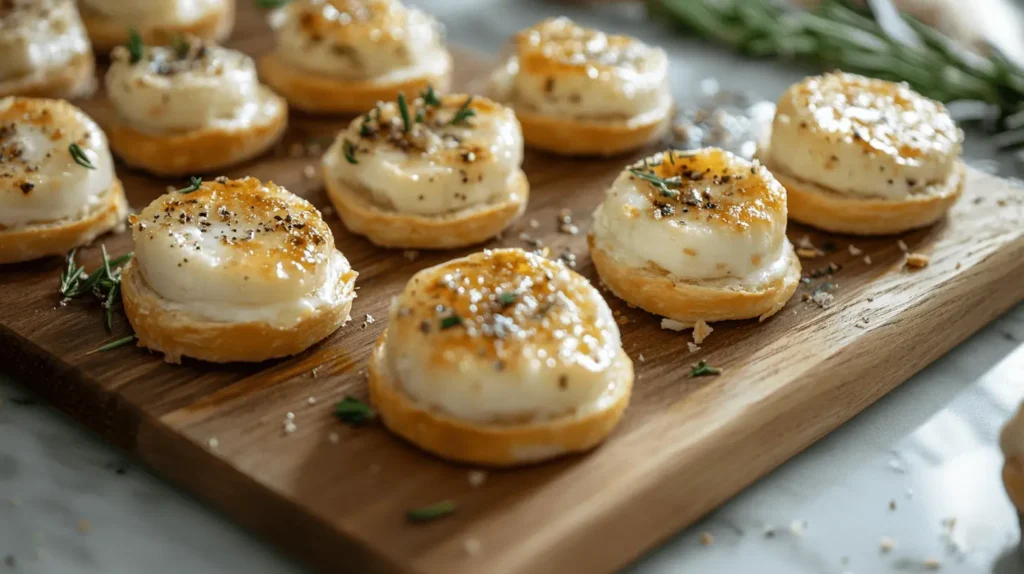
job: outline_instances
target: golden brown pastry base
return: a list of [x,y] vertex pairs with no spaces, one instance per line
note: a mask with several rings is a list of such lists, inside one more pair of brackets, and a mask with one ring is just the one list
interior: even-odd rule
[[828,232],[867,236],[897,234],[913,229],[929,226],[941,219],[962,194],[966,178],[966,167],[960,161],[947,182],[933,187],[929,192],[911,196],[903,201],[877,198],[860,198],[837,192],[802,180],[772,167],[769,162],[765,164],[787,191],[789,218]]
[[260,77],[277,92],[284,96],[293,108],[312,113],[347,114],[359,114],[373,109],[378,101],[394,101],[401,91],[410,97],[414,97],[431,85],[440,93],[447,92],[450,86],[452,65],[450,55],[443,74],[426,76],[395,83],[382,83],[374,81],[347,81],[324,75],[307,72],[285,62],[276,53],[269,53],[260,58],[258,65]]
[[564,156],[614,156],[642,148],[662,137],[670,126],[671,110],[670,105],[663,114],[645,123],[637,123],[629,120],[609,121],[586,120],[538,114],[517,109],[516,115],[521,125],[526,146]]
[[104,126],[107,132],[111,149],[128,165],[139,168],[159,176],[186,176],[206,173],[228,167],[259,156],[271,148],[282,136],[287,126],[288,113],[285,101],[264,88],[265,96],[279,100],[279,112],[269,122],[236,129],[211,128],[181,133],[153,134],[139,131],[120,118],[116,118],[108,125]]
[[165,361],[178,364],[183,356],[216,363],[237,362],[257,362],[297,354],[329,336],[348,320],[354,296],[353,292],[356,273],[351,271],[340,278],[335,290],[340,299],[337,305],[320,307],[311,315],[290,328],[278,328],[264,322],[231,323],[210,321],[185,312],[168,308],[164,299],[149,287],[134,260],[124,267],[122,277],[122,298],[126,315],[138,339],[138,345],[165,354]]
[[785,276],[763,286],[728,285],[717,282],[675,282],[666,272],[630,267],[619,263],[597,246],[592,233],[587,240],[595,267],[602,280],[615,295],[627,302],[651,313],[690,325],[699,320],[710,322],[756,318],[763,321],[782,309],[795,292],[800,280],[801,266],[792,246],[787,240],[788,271]]
[[1008,456],[1005,461],[1002,471],[1002,477],[1005,489],[1011,500],[1016,507],[1019,513],[1024,513],[1024,461],[1017,457],[1012,456]]
[[525,174],[520,170],[511,187],[507,199],[498,203],[475,207],[440,216],[427,216],[401,213],[382,209],[373,204],[369,197],[369,191],[353,189],[333,178],[325,167],[324,178],[328,196],[346,227],[352,232],[365,236],[376,245],[384,247],[412,249],[449,249],[467,246],[483,242],[495,236],[518,219],[524,212],[528,201],[529,185]]
[[634,377],[632,363],[622,350],[618,362],[620,371],[614,375],[619,382],[618,396],[603,409],[582,415],[573,415],[541,422],[514,424],[487,424],[461,420],[417,404],[404,393],[386,371],[383,354],[387,331],[376,342],[369,364],[369,384],[370,398],[385,425],[391,432],[436,455],[453,461],[498,467],[504,467],[529,464],[591,449],[601,443],[618,423],[629,402]]
[[43,74],[33,74],[0,82],[0,97],[13,96],[43,97],[57,99],[73,99],[87,97],[95,91],[96,83],[94,78],[95,62],[93,55],[89,52],[75,57],[63,68]]
[[104,203],[80,219],[67,219],[10,228],[0,227],[0,264],[22,262],[53,255],[62,255],[74,248],[91,243],[97,237],[121,225],[127,215],[128,207],[121,182],[115,178],[111,186],[104,194]]
[[[230,36],[235,24],[235,0],[221,0],[221,9],[213,11],[202,19],[188,24],[173,24],[136,28],[146,45],[168,45],[177,37],[192,35],[208,41],[222,42]],[[126,44],[131,26],[108,17],[80,2],[81,17],[95,51],[99,53],[109,52],[114,47]],[[147,0],[123,0],[127,1],[149,1]]]

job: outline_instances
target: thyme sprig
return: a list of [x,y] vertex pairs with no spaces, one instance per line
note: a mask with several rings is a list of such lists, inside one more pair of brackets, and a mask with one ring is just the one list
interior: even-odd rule
[[458,125],[466,122],[469,118],[473,117],[477,114],[474,109],[470,107],[474,97],[471,94],[457,111],[450,122],[450,125]]
[[336,404],[335,409],[335,416],[340,420],[346,423],[354,426],[358,426],[374,420],[377,415],[376,410],[364,402],[352,396],[346,396],[343,400]]
[[351,140],[345,139],[342,146],[345,159],[351,164],[355,165],[359,163],[356,157],[355,158],[356,146]]
[[721,369],[710,366],[704,359],[692,366],[689,375],[691,378],[703,376],[715,376],[721,374]]
[[175,193],[186,194],[193,193],[202,187],[203,181],[201,177],[193,176],[190,179],[190,185],[184,188],[176,190]]
[[652,184],[660,191],[662,196],[675,199],[679,197],[681,192],[677,189],[671,188],[680,186],[682,182],[680,178],[676,177],[666,178],[661,178],[649,172],[645,172],[631,167],[629,170],[631,174]]
[[445,500],[419,508],[407,510],[407,517],[410,521],[419,522],[423,522],[435,520],[452,514],[457,510],[457,506],[452,500]]
[[127,42],[127,47],[130,57],[130,63],[133,64],[138,63],[143,58],[144,52],[144,44],[140,33],[134,29],[130,29]]
[[[1024,70],[1013,64],[993,45],[987,58],[970,51],[940,32],[909,15],[893,16],[897,11],[881,10],[876,12],[854,5],[847,0],[825,0],[813,10],[805,11],[768,0],[646,0],[650,14],[662,21],[669,21],[751,56],[811,61],[825,68],[835,68],[892,81],[905,81],[919,93],[939,101],[980,101],[998,109],[1003,129],[1020,129],[1024,118]],[[1024,143],[1024,128],[1019,137],[1006,140]]]
[[79,165],[88,169],[97,169],[91,161],[82,148],[76,143],[70,143],[68,150],[73,160]]
[[132,335],[121,338],[106,344],[86,353],[86,355],[90,355],[111,350],[128,344],[132,342],[137,338],[133,333]]
[[132,252],[110,260],[105,246],[101,246],[102,260],[102,266],[91,274],[87,273],[84,268],[76,263],[75,258],[77,250],[73,249],[68,253],[65,267],[61,272],[59,292],[61,296],[60,304],[64,305],[72,299],[91,294],[102,302],[102,306],[105,310],[105,323],[109,331],[113,326],[113,312],[120,298],[122,267],[133,257]]
[[290,3],[292,0],[255,0],[256,6],[263,9],[275,9],[280,8]]
[[406,98],[404,93],[399,93],[397,101],[400,114],[402,118],[405,132],[410,132],[412,129],[412,120],[410,115]]
[[423,99],[425,106],[437,107],[441,106],[441,102],[432,85],[428,85],[426,89],[421,94],[421,98]]

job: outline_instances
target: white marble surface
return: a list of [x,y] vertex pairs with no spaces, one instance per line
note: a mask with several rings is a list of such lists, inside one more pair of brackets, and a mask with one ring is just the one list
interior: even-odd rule
[[[691,528],[671,539],[627,570],[637,573],[690,572],[829,573],[926,572],[929,558],[940,562],[940,572],[1011,574],[1024,571],[1018,551],[1017,515],[1003,492],[999,476],[1002,459],[995,442],[998,430],[1024,395],[1024,308],[1021,304],[847,424]],[[33,400],[23,389],[0,375],[0,573],[145,573],[200,572],[291,573],[304,568],[103,444],[69,420]],[[638,35],[666,46],[674,60],[676,95],[684,99],[695,92],[699,78],[718,76],[724,88],[748,90],[770,99],[806,70],[744,60],[642,21],[632,11],[609,10],[593,13],[563,8],[577,19]],[[508,0],[417,1],[441,17],[454,41],[497,52],[500,38],[557,9],[539,2]],[[983,137],[969,137],[968,155],[975,158],[995,158]],[[891,552],[881,551],[883,537],[894,541]],[[714,538],[709,546],[700,543],[705,532]]]

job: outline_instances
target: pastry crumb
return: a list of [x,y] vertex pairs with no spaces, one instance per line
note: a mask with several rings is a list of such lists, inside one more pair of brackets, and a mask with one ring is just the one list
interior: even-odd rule
[[701,347],[691,341],[687,342],[688,349],[691,354],[701,350]]
[[713,328],[707,324],[704,320],[700,319],[695,324],[693,328],[693,335],[694,343],[701,345],[713,331]]
[[712,534],[708,532],[703,532],[700,536],[700,543],[705,546],[709,546],[713,544],[714,538]]
[[906,266],[915,269],[920,269],[928,266],[930,262],[930,258],[928,255],[920,253],[908,253],[905,262]]
[[464,541],[464,549],[467,555],[471,556],[475,556],[479,554],[482,548],[481,543],[477,539],[473,538],[469,538]]
[[810,301],[814,303],[824,310],[831,307],[834,302],[834,296],[827,292],[819,290],[810,296]]
[[817,250],[813,243],[808,235],[803,235],[798,242],[798,247],[804,249],[812,249]]
[[872,260],[870,256],[866,256],[863,258],[863,262],[868,265],[870,265],[872,264]]
[[848,244],[848,250],[851,256],[859,256],[863,254],[863,250],[858,248],[852,244]]
[[902,252],[906,253],[910,250],[908,246],[902,239],[897,241],[897,245]]
[[682,331],[691,328],[690,326],[678,321],[672,319],[664,318],[661,321],[660,325],[662,329],[670,330],[675,331]]
[[641,352],[638,356],[638,361],[640,362],[644,362],[645,360],[644,356]]
[[323,216],[328,216],[333,215],[334,211],[333,207],[329,205],[323,207],[320,211]]
[[312,405],[316,405],[317,401],[316,397],[312,396],[311,396],[307,398],[307,404]]
[[208,445],[210,449],[210,450],[217,451],[219,446],[219,442],[217,438],[213,437],[211,437],[208,441]]
[[410,261],[415,261],[419,256],[419,252],[414,250],[405,250],[403,253],[403,257]]
[[811,259],[819,257],[825,255],[822,251],[812,248],[807,248],[801,247],[796,250],[798,257],[802,259]]
[[303,176],[307,179],[314,179],[316,176],[316,169],[311,163],[303,168]]
[[487,478],[487,472],[480,470],[471,470],[468,474],[468,481],[471,486],[475,488],[482,486],[485,482]]
[[333,444],[338,444],[340,440],[340,436],[335,432],[333,432],[328,435],[328,440]]
[[895,546],[895,542],[891,538],[885,537],[880,540],[880,548],[883,553],[888,553],[892,551]]
[[91,523],[86,519],[80,519],[77,524],[78,531],[82,534],[88,534],[91,529]]

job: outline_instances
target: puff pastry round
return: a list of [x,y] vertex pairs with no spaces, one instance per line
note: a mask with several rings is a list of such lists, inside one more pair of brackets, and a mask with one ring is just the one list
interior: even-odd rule
[[271,16],[271,24],[277,31],[277,48],[260,60],[260,72],[265,81],[285,97],[293,107],[307,112],[353,114],[372,108],[377,102],[394,100],[398,93],[416,94],[430,85],[442,93],[449,87],[452,62],[444,43],[443,30],[433,18],[396,0],[295,0]]
[[427,451],[454,461],[497,466],[526,464],[592,448],[603,441],[617,423],[629,401],[633,380],[632,363],[621,347],[619,331],[608,305],[586,279],[562,265],[515,248],[480,252],[418,272],[393,302],[388,327],[374,349],[369,368],[370,397],[388,429]]
[[136,62],[126,48],[118,47],[112,53],[112,62],[106,77],[107,93],[117,113],[107,125],[113,151],[128,164],[162,176],[188,175],[218,170],[259,156],[274,145],[282,136],[287,124],[288,110],[286,101],[258,82],[254,61],[242,53],[189,37],[170,46],[145,46],[141,59]]
[[71,99],[90,95],[95,88],[94,73],[95,65],[90,43],[73,0],[6,0],[0,3],[0,97],[14,95]]
[[248,178],[237,180],[222,178],[161,196],[130,220],[135,244],[135,258],[123,269],[122,292],[125,311],[141,346],[163,353],[168,362],[178,362],[185,356],[212,362],[254,362],[296,354],[327,337],[347,321],[355,294],[354,283],[357,276],[342,253],[335,248],[332,232],[312,205],[275,184]]
[[608,34],[580,26],[565,17],[547,20],[521,32],[513,39],[511,56],[490,78],[491,96],[514,108],[522,125],[527,145],[557,154],[573,156],[609,156],[638,149],[660,138],[668,127],[671,119],[672,101],[667,80],[668,60],[664,51],[646,45],[634,38]]
[[789,88],[779,100],[771,132],[758,155],[787,189],[790,218],[830,232],[863,235],[893,234],[930,225],[940,219],[962,194],[966,170],[959,156],[964,135],[943,105],[914,92],[908,86],[839,72],[805,79]]
[[625,169],[612,185],[603,203],[594,211],[594,225],[588,238],[592,258],[602,280],[618,297],[649,312],[693,326],[699,319],[707,322],[758,317],[763,320],[778,312],[792,296],[799,282],[801,266],[785,233],[787,222],[786,191],[765,167],[716,148],[706,148],[694,151],[668,151],[651,156]]
[[116,178],[112,159],[104,132],[82,111],[65,101],[16,97],[0,98],[0,263],[21,262],[45,256],[62,254],[75,247],[87,244],[97,237],[123,224],[127,205],[120,181]]
[[221,42],[229,37],[235,22],[235,0],[80,0],[82,18],[96,51],[106,52],[117,46],[125,44],[128,39],[130,30],[137,31],[145,43],[158,45],[170,43],[176,38],[184,36],[195,36],[205,41]]
[[513,111],[485,98],[465,95],[431,96],[407,102],[409,130],[405,125],[399,104],[380,104],[341,133],[323,158],[324,177],[329,196],[345,226],[382,246],[420,249],[461,247],[483,242],[500,232],[521,216],[528,201],[529,185],[522,170],[523,142],[521,131]]

